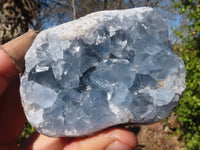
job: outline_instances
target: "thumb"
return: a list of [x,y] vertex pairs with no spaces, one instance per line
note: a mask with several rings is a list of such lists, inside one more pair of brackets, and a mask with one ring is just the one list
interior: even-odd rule
[[3,45],[2,46],[2,47],[8,54],[16,66],[17,69],[21,72],[23,72],[24,68],[24,56],[28,49],[29,49],[37,34],[37,32],[32,30],[29,30],[29,31],[22,35],[14,39]]
[[9,82],[9,78],[13,77],[13,76],[17,75],[18,72],[14,64],[11,60],[7,53],[5,51],[0,48],[0,95],[4,92],[7,87]]
[[23,72],[24,66],[24,56],[27,50],[28,50],[37,34],[36,33],[36,32],[31,30],[21,36],[14,39],[9,42],[4,44],[5,45],[0,46],[0,87],[0,95],[1,95],[8,85],[9,79],[18,74],[18,70],[21,72]]

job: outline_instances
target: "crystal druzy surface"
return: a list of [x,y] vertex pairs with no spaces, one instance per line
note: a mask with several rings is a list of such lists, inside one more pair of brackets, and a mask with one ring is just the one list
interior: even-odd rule
[[66,136],[79,136],[88,135],[108,127],[119,124],[128,123],[146,124],[153,123],[167,117],[176,106],[181,95],[185,88],[185,70],[183,61],[175,54],[169,45],[168,38],[168,29],[165,20],[151,8],[142,7],[140,8],[124,10],[104,11],[93,13],[74,21],[43,31],[38,35],[25,57],[26,68],[21,80],[20,92],[25,113],[28,120],[40,133],[53,137]]

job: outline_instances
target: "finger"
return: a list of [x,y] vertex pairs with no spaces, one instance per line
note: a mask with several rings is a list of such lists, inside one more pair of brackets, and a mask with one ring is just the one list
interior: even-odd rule
[[23,129],[24,124],[26,119],[25,118],[21,104],[20,99],[19,92],[18,87],[19,89],[19,78],[16,78],[11,81],[8,87],[5,91],[0,97],[1,101],[0,102],[0,121],[1,119],[0,128],[0,145],[16,145],[16,142]]
[[27,140],[20,146],[22,150],[33,150],[31,149],[38,150],[63,150],[63,149],[67,144],[71,142],[73,138],[53,138],[49,137],[39,134],[36,132],[32,134],[28,140]]
[[127,130],[120,128],[116,128],[114,129],[110,129],[102,132],[93,136],[85,138],[80,138],[73,141],[71,143],[64,147],[64,150],[131,150],[137,147],[137,140],[135,135],[131,132]]
[[34,135],[23,145],[26,150],[32,149],[37,150],[47,150],[45,149],[52,150],[102,150],[131,150],[137,147],[137,140],[135,135],[131,132],[127,130],[120,128],[116,128],[114,129],[110,129],[102,132],[90,137],[74,139],[70,138],[52,138],[42,135],[36,134],[38,135]]
[[35,134],[30,138],[25,142],[27,143],[21,145],[21,149],[26,150],[33,150],[31,149],[38,150],[47,150],[45,149],[52,150],[102,150],[131,150],[137,147],[137,140],[134,134],[133,134],[129,131],[127,131],[123,129],[112,129],[114,130],[110,130],[105,133],[101,133],[95,136],[93,136],[89,138],[82,138],[71,141],[74,139],[70,138],[51,138],[43,135]]
[[137,140],[134,134],[131,132],[127,130],[120,128],[116,128],[114,129],[110,129],[108,130],[93,136],[86,138],[82,138],[75,140],[65,147],[64,150],[104,150],[130,150],[136,147],[137,145]]

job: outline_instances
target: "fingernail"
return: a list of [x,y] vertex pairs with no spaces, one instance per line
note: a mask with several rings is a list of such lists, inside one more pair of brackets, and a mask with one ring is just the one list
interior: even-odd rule
[[132,150],[134,149],[129,146],[121,143],[117,141],[116,141],[114,142],[109,145],[108,146],[105,150]]

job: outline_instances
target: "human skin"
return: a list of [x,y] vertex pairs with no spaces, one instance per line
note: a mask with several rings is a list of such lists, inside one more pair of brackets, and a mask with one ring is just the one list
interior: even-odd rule
[[16,47],[12,48],[7,44],[2,45],[0,49],[0,121],[0,150],[13,150],[17,149],[34,150],[130,150],[136,148],[137,144],[137,140],[135,135],[132,132],[122,128],[112,128],[98,133],[94,135],[89,137],[79,138],[64,137],[60,138],[53,138],[42,135],[36,132],[32,135],[23,143],[18,148],[16,143],[23,129],[26,120],[21,103],[19,91],[19,72],[16,68],[16,66],[10,58],[9,55],[2,49],[9,49],[16,50],[15,53],[22,51],[26,51],[25,48],[28,48],[22,46],[18,43],[24,43],[31,45],[30,41],[26,41],[24,38],[24,42],[21,42],[21,39],[17,39],[12,42],[16,43]]

